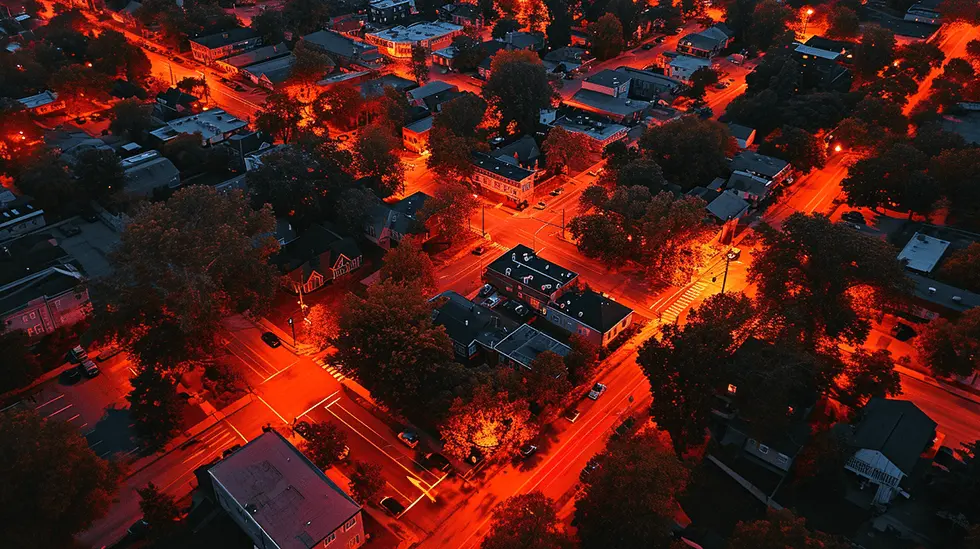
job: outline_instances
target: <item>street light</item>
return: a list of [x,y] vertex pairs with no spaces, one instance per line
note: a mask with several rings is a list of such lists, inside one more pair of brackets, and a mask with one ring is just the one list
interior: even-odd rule
[[802,33],[804,38],[805,38],[808,21],[809,17],[814,14],[814,10],[812,8],[808,8],[804,11],[803,24]]

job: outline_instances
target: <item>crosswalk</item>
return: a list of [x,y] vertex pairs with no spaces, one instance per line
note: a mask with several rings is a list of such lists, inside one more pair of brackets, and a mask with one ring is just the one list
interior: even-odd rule
[[327,363],[323,357],[318,357],[313,360],[320,366],[320,367],[328,373],[338,381],[343,381],[347,377],[335,367],[331,364]]
[[707,287],[707,283],[699,281],[685,291],[683,295],[679,298],[663,313],[661,318],[663,323],[673,323],[681,314],[701,293]]

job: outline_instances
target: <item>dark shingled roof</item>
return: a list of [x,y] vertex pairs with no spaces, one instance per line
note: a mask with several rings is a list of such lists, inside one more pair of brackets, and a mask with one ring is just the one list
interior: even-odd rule
[[432,299],[436,301],[444,298],[445,302],[433,312],[433,323],[444,327],[450,339],[466,347],[475,340],[491,349],[517,327],[516,323],[499,315],[491,309],[470,301],[463,296],[453,291],[447,291]]
[[875,450],[879,451],[906,474],[910,474],[920,456],[931,444],[935,436],[936,423],[910,401],[872,398],[864,408],[862,418],[853,436],[852,445],[857,448]]
[[[360,256],[361,252],[356,242],[353,238],[341,235],[327,227],[322,225],[313,225],[298,237],[281,247],[275,258],[275,264],[279,266],[284,275],[303,267],[304,280],[310,275],[313,270],[322,270],[331,268],[343,253],[349,260]],[[320,256],[330,251],[329,265],[320,265]]]
[[[576,273],[542,258],[538,257],[535,252],[525,245],[521,244],[497,258],[487,268],[513,280],[518,284],[523,284],[536,290],[549,294],[557,290],[559,284],[564,286],[572,282],[577,277]],[[544,285],[550,285],[550,288],[544,289]]]
[[516,182],[521,181],[533,175],[533,172],[507,162],[503,161],[480,152],[474,152],[471,159],[472,163],[484,169]]
[[587,289],[579,292],[573,291],[567,292],[557,299],[555,304],[548,305],[558,309],[563,313],[578,320],[602,333],[608,332],[632,313],[632,309],[594,291]]

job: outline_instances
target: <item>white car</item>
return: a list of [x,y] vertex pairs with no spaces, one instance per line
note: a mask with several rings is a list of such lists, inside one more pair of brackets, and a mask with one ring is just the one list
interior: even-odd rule
[[406,430],[398,433],[398,439],[408,447],[413,449],[417,447],[419,443],[419,438],[416,432],[411,430]]
[[593,399],[591,400],[596,400],[606,391],[607,387],[606,385],[600,383],[596,383],[588,394],[588,398]]
[[542,201],[540,201],[535,205],[535,209],[542,210],[546,209],[546,203]]

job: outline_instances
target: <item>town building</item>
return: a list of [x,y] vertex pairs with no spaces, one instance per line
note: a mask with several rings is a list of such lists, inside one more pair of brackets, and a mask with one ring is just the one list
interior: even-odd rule
[[845,92],[849,90],[853,79],[851,71],[845,64],[849,63],[850,59],[844,57],[843,51],[826,50],[808,45],[800,44],[794,48],[793,56],[799,67],[801,78],[801,86],[808,89],[814,88],[825,91],[838,91]]
[[733,123],[729,123],[728,125],[730,132],[735,139],[740,149],[746,149],[752,145],[756,136],[756,130],[745,126]]
[[199,133],[205,146],[219,143],[247,127],[248,123],[220,109],[212,109],[201,113],[169,121],[166,125],[149,133],[164,143],[173,139],[182,134],[192,134]]
[[486,190],[506,198],[516,205],[526,203],[533,197],[535,178],[535,172],[523,168],[481,152],[474,152],[471,156],[471,162],[475,168],[471,178],[472,182]]
[[377,46],[365,43],[336,32],[326,30],[322,30],[303,36],[302,40],[331,57],[341,67],[357,66],[369,69],[380,69],[383,65],[384,59],[379,52]]
[[44,210],[37,205],[31,197],[25,196],[16,197],[11,191],[3,190],[0,194],[0,242],[8,240],[39,229],[46,225]]
[[570,289],[548,305],[546,318],[549,322],[570,333],[579,335],[598,346],[605,346],[632,323],[633,310],[604,295],[589,289]]
[[453,291],[446,291],[431,299],[438,306],[433,312],[433,324],[443,326],[453,345],[456,360],[464,364],[469,364],[480,361],[495,365],[495,347],[518,327],[517,323],[505,318],[489,308],[471,301]]
[[525,135],[515,141],[497,148],[490,152],[490,156],[516,165],[531,171],[534,171],[545,166],[539,164],[542,159],[541,151],[534,138],[529,135]]
[[173,87],[157,95],[154,105],[154,116],[164,122],[192,115],[200,111],[201,107],[198,98],[175,87]]
[[609,119],[614,123],[628,125],[637,123],[642,119],[649,105],[647,101],[633,100],[625,97],[618,97],[584,88],[579,90],[570,98],[563,102],[566,106],[599,115]]
[[547,70],[552,73],[567,74],[574,74],[584,72],[591,66],[595,59],[586,49],[578,47],[571,46],[556,49],[551,51],[544,55],[542,61]]
[[[941,316],[953,318],[974,307],[980,306],[980,295],[944,282],[935,278],[942,261],[950,251],[954,243],[949,240],[916,231],[898,255],[898,259],[905,266],[906,276],[913,283],[912,298],[906,305],[905,312],[927,321]],[[973,243],[973,239],[963,238],[957,233],[950,237],[957,239],[956,248],[961,249]]]
[[681,81],[652,71],[636,69],[623,65],[616,70],[630,78],[629,98],[647,101],[654,101],[675,96],[684,85]]
[[407,19],[417,13],[415,4],[415,0],[377,0],[369,4],[368,9],[368,20],[372,23],[383,25],[390,25],[398,23]]
[[589,138],[590,148],[595,151],[602,151],[610,144],[627,138],[629,128],[623,125],[599,120],[585,116],[579,115],[568,117],[562,117],[555,120],[553,125],[561,127],[568,131],[584,135]]
[[428,230],[418,219],[418,213],[430,197],[423,192],[419,191],[391,205],[381,202],[372,210],[370,219],[364,230],[368,240],[386,250],[398,245],[405,237],[412,236],[423,242],[429,239],[430,235]]
[[710,68],[712,65],[710,61],[702,58],[683,55],[671,56],[665,66],[667,76],[689,85],[692,76],[698,70],[705,67]]
[[540,33],[534,33],[519,31],[508,32],[503,41],[509,45],[509,49],[518,50],[525,50],[539,52],[545,48],[546,41],[544,35]]
[[512,331],[494,347],[500,364],[515,367],[519,366],[530,370],[534,361],[541,353],[548,351],[552,352],[563,358],[572,352],[570,347],[528,324],[522,324],[517,329]]
[[733,191],[741,198],[750,202],[757,202],[765,199],[775,187],[785,182],[792,183],[792,167],[787,161],[749,151],[741,151],[730,161],[729,166],[733,171],[725,188]]
[[407,95],[410,105],[429,108],[429,105],[435,103],[429,98],[450,92],[458,92],[458,86],[439,80],[435,80],[424,85],[408,91]]
[[365,33],[365,40],[370,44],[377,46],[379,51],[385,55],[398,59],[406,59],[411,57],[412,47],[418,45],[430,51],[441,49],[447,47],[455,36],[462,34],[463,26],[442,22],[420,22],[407,26],[401,25],[380,31]]
[[296,62],[296,57],[290,53],[290,54],[247,66],[241,70],[241,74],[246,77],[255,84],[270,90],[274,90],[278,86],[287,81],[292,72],[292,69]]
[[194,59],[202,63],[209,65],[222,58],[231,56],[252,49],[261,45],[261,38],[254,30],[247,28],[236,28],[224,32],[190,39],[191,52]]
[[18,101],[24,108],[32,114],[40,116],[60,111],[65,109],[66,105],[63,100],[58,99],[58,94],[49,90],[31,96],[18,99]]
[[431,115],[422,119],[406,125],[402,128],[403,145],[406,149],[419,154],[426,154],[429,150],[429,135],[431,131],[434,119]]
[[232,74],[241,74],[246,67],[278,58],[290,55],[290,51],[286,44],[282,42],[278,44],[264,46],[216,61],[217,68]]
[[629,92],[631,79],[629,75],[617,70],[606,69],[588,77],[582,83],[582,89],[590,90],[613,97],[627,97]]
[[279,267],[282,274],[281,284],[286,291],[294,294],[309,293],[343,277],[359,268],[362,263],[362,254],[356,242],[353,238],[339,234],[328,224],[315,224],[294,239],[283,245],[273,259],[273,263]]
[[737,193],[731,190],[720,191],[716,189],[700,187],[696,187],[686,194],[693,196],[697,196],[706,202],[705,210],[710,214],[712,222],[721,223],[742,218],[748,211],[751,203],[739,197]]
[[363,82],[360,86],[361,94],[365,99],[370,100],[378,98],[384,95],[384,89],[389,86],[402,94],[419,87],[417,83],[413,80],[406,79],[393,74],[386,74],[374,79]]
[[548,304],[553,302],[567,290],[576,287],[579,274],[539,257],[530,247],[520,244],[497,258],[485,270],[483,274],[484,280],[495,287],[502,295],[527,303],[531,308],[540,313],[546,313]]
[[303,454],[274,429],[257,437],[212,466],[208,472],[217,502],[234,522],[250,537],[256,548],[277,549],[310,549],[316,547],[358,548],[366,542],[362,508]]
[[710,59],[719,54],[728,47],[734,38],[734,33],[725,23],[719,23],[700,32],[686,35],[679,40],[675,51],[679,53],[706,59]]
[[920,0],[911,5],[904,16],[904,20],[918,23],[922,23],[932,25],[940,25],[942,22],[942,17],[938,7],[943,0]]
[[866,506],[889,504],[898,494],[907,497],[910,487],[910,477],[922,459],[928,461],[935,455],[934,440],[937,436],[936,423],[910,401],[872,398],[864,408],[860,422],[854,427],[846,443],[853,451],[844,468],[866,482],[877,487]]
[[439,15],[442,19],[454,24],[466,27],[482,28],[485,22],[481,9],[475,3],[461,2],[455,2],[441,6],[439,9]]
[[124,191],[127,195],[135,197],[152,197],[155,191],[170,189],[175,189],[180,186],[180,172],[172,162],[155,150],[150,150],[121,160],[120,163],[124,173],[125,181]]
[[31,233],[4,243],[0,248],[0,326],[0,332],[22,330],[32,337],[43,336],[63,326],[68,326],[84,319],[91,314],[92,308],[84,274],[79,263],[57,244],[55,237],[50,233]]

